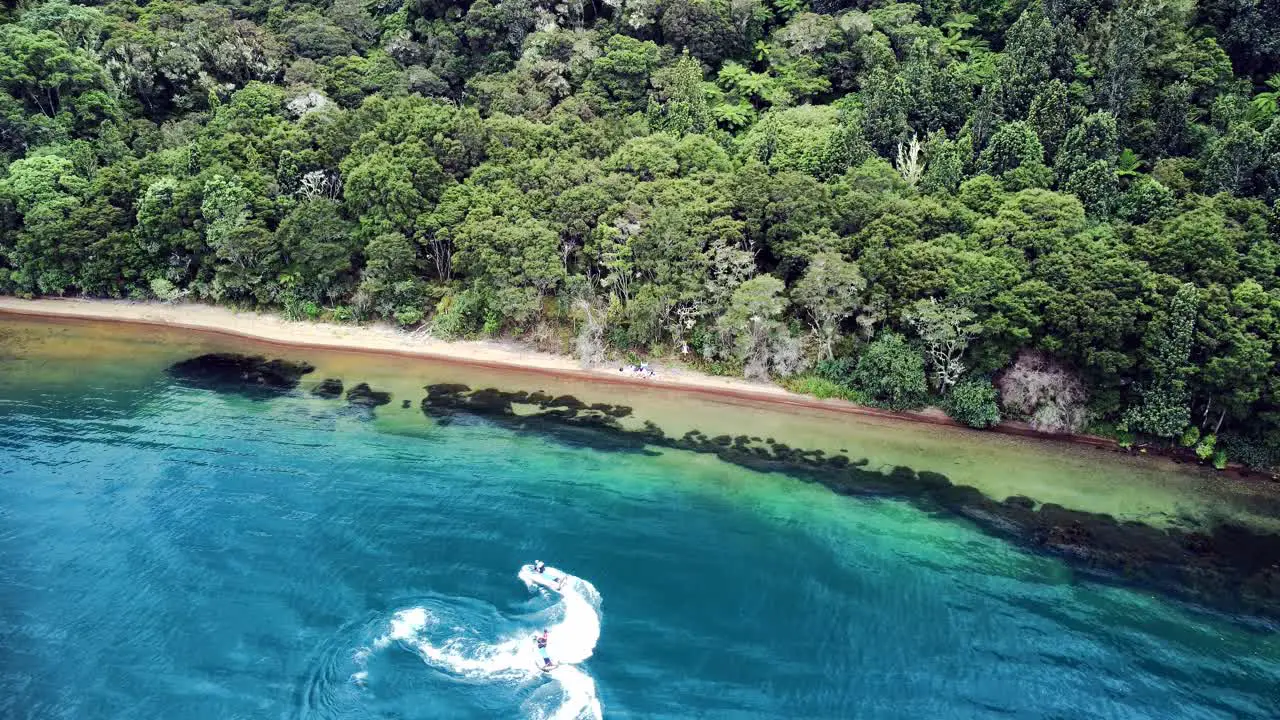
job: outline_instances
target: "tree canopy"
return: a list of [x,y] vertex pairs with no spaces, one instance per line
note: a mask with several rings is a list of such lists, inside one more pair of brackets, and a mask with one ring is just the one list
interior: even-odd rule
[[902,407],[933,400],[984,426],[1000,414],[1071,431],[1093,422],[1172,439],[1192,427],[1259,465],[1280,459],[1280,213],[1280,16],[1273,1],[1178,4],[1133,0],[1112,3],[710,2],[553,3],[544,0],[200,2],[30,0],[0,11],[0,293],[199,300],[432,327],[450,337],[482,333],[590,338],[591,351],[678,352],[715,370],[777,377],[813,369],[846,382],[866,399]]

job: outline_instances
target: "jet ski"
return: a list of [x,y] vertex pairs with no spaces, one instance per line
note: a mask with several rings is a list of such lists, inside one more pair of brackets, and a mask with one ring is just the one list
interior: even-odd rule
[[553,568],[548,568],[545,564],[540,561],[536,561],[531,567],[531,572],[529,575],[530,582],[537,584],[557,592],[562,592],[563,586],[567,579],[565,574]]
[[553,570],[548,570],[541,573],[535,572],[531,574],[531,582],[561,593],[566,580],[566,576]]

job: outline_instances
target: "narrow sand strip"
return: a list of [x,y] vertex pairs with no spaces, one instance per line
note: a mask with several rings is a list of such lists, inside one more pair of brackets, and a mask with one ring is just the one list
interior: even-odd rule
[[[816,408],[831,411],[957,427],[963,427],[935,408],[919,411],[893,412],[833,399],[824,400],[792,393],[776,385],[705,374],[683,368],[655,366],[659,377],[648,379],[618,372],[617,364],[584,370],[572,357],[530,350],[513,343],[470,341],[445,341],[420,333],[405,332],[389,324],[344,325],[309,321],[288,321],[277,315],[201,304],[175,304],[113,300],[48,298],[29,300],[0,296],[0,313],[151,325],[241,337],[272,344],[407,356],[495,368],[515,368],[596,382],[641,384],[706,395],[736,398],[799,408]],[[1024,423],[1006,421],[992,431],[1015,435],[1048,438],[1104,447],[1115,447],[1112,440],[1090,436],[1055,436],[1037,432]]]

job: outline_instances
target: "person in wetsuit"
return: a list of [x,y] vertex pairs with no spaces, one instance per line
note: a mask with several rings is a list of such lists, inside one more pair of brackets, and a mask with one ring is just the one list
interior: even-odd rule
[[[546,565],[540,560],[535,560],[533,567],[534,572],[540,574],[545,575]],[[558,577],[551,576],[551,579],[555,581],[557,590],[562,590],[565,583],[566,578],[563,574]]]
[[548,636],[548,630],[544,629],[540,636],[535,636],[535,641],[543,660],[544,665],[544,669],[549,669],[552,665],[552,660],[547,652]]

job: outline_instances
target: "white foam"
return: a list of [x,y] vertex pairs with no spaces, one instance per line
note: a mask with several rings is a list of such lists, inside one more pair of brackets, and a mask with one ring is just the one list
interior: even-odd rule
[[535,668],[536,658],[529,635],[518,638],[500,639],[497,643],[489,644],[477,638],[469,637],[451,637],[437,644],[424,637],[407,643],[416,649],[428,664],[456,675],[474,679],[497,679],[502,677],[526,675]]
[[581,669],[571,665],[563,665],[550,672],[563,690],[563,699],[548,720],[579,720],[583,718],[602,720],[602,708],[596,693],[596,685],[592,677]]
[[548,590],[533,582],[534,573],[532,565],[524,565],[517,574],[531,591],[536,590],[558,598],[559,602],[549,611],[554,620],[545,627],[549,630],[548,656],[561,664],[578,664],[590,658],[598,642],[600,634],[600,612],[601,598],[595,587],[589,582],[547,565],[545,574],[565,579],[558,593]]
[[549,636],[555,639],[548,644],[549,653],[554,660],[563,663],[575,664],[583,662],[591,657],[598,642],[600,634],[600,617],[596,608],[582,595],[570,592],[563,596],[563,618],[549,630]]
[[[473,680],[528,682],[549,676],[558,688],[536,694],[527,705],[528,715],[536,720],[601,720],[602,712],[593,677],[575,665],[591,658],[600,635],[600,595],[591,583],[548,566],[547,571],[566,577],[561,593],[547,593],[557,601],[545,611],[546,620],[496,638],[481,637],[470,627],[450,626],[450,612],[443,608],[444,617],[438,617],[425,607],[411,607],[396,612],[389,622],[387,631],[374,640],[371,648],[360,648],[354,658],[361,669],[351,677],[354,682],[363,684],[368,674],[364,668],[370,653],[396,642],[414,651],[429,665],[443,672]],[[548,654],[559,666],[546,673],[539,669],[541,659],[532,638],[543,628],[548,630]],[[531,590],[539,587],[532,582],[532,566],[525,565],[518,575]]]
[[389,634],[380,639],[382,647],[392,640],[407,641],[417,636],[427,623],[429,615],[425,608],[415,607],[397,612],[391,621]]
[[370,646],[358,648],[352,655],[352,659],[358,670],[348,678],[357,685],[363,685],[368,679],[368,662],[374,651],[383,649],[394,641],[406,641],[413,638],[425,628],[430,618],[429,614],[425,608],[416,607],[398,611],[392,618],[387,632],[374,639]]

